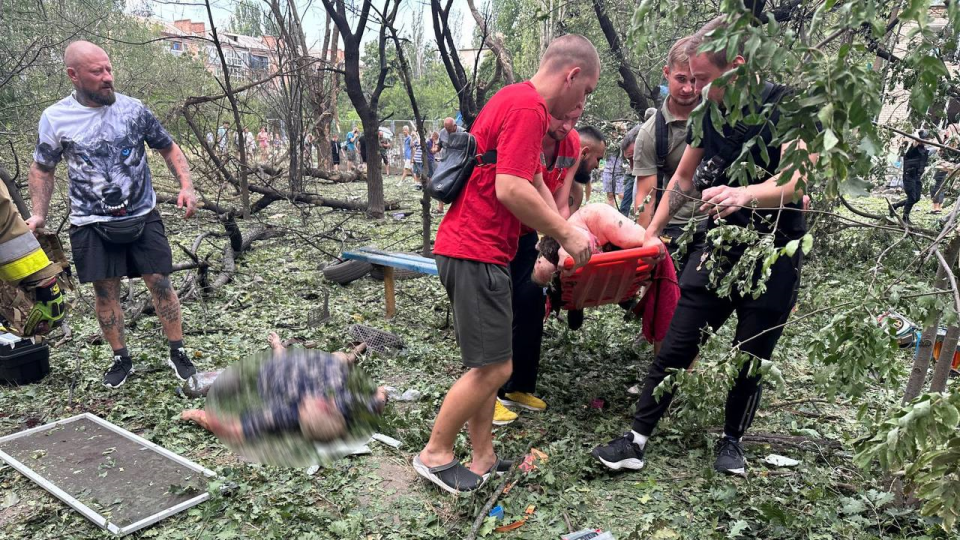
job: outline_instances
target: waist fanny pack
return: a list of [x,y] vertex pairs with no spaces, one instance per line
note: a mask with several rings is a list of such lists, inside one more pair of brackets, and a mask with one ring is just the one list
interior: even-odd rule
[[99,222],[92,224],[93,230],[106,241],[113,244],[128,244],[134,242],[140,238],[144,230],[146,221],[147,215],[116,221]]
[[428,194],[433,198],[444,203],[452,203],[457,197],[469,179],[475,167],[496,164],[497,150],[490,150],[481,155],[476,154],[477,146],[476,139],[472,134],[465,132],[456,132],[449,135],[448,141],[443,145],[446,152],[444,157],[439,163],[427,186]]

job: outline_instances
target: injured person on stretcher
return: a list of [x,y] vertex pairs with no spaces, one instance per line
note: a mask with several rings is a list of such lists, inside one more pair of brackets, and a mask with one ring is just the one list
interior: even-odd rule
[[386,402],[386,390],[382,387],[375,388],[355,367],[357,358],[367,347],[362,343],[349,353],[314,351],[300,349],[286,350],[276,332],[268,337],[273,352],[272,356],[232,366],[218,375],[209,390],[207,410],[184,410],[180,417],[211,431],[225,442],[235,444],[255,441],[266,436],[284,434],[298,434],[308,441],[332,442],[348,437],[358,423],[370,424],[382,411]]
[[[598,253],[615,249],[625,249],[642,247],[645,229],[624,216],[615,208],[607,204],[599,203],[592,203],[581,208],[568,219],[590,242],[592,253]],[[549,285],[568,255],[555,239],[548,237],[542,237],[538,246],[540,253],[533,270],[533,281],[544,286]]]

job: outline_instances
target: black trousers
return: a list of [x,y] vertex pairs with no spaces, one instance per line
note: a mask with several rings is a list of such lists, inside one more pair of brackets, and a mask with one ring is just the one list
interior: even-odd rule
[[[742,351],[761,359],[769,359],[782,333],[782,324],[786,322],[796,301],[800,277],[800,252],[794,258],[780,257],[773,267],[773,271],[767,283],[767,291],[757,299],[735,295],[730,298],[719,298],[714,291],[707,288],[705,275],[693,266],[688,266],[681,278],[681,297],[660,351],[646,376],[635,414],[632,429],[644,435],[650,435],[668,408],[673,396],[672,392],[663,393],[658,401],[654,396],[654,391],[671,369],[687,369],[699,353],[699,349],[706,338],[702,328],[718,329],[735,310],[738,318],[733,345]],[[727,394],[724,431],[729,436],[740,438],[750,425],[760,402],[762,390],[760,375],[749,376],[750,361],[741,370],[734,385]],[[691,253],[691,260],[699,260],[703,252]]]
[[931,188],[931,197],[934,203],[943,204],[945,197],[945,191],[944,181],[948,175],[947,171],[938,170],[934,175],[934,182]]
[[[706,228],[704,223],[701,223],[685,247],[685,252],[678,262],[676,273],[679,278],[690,259],[692,253],[701,252],[706,245]],[[685,227],[677,225],[669,225],[662,230],[661,239],[669,237],[669,241],[665,242],[665,246],[669,254],[673,256],[676,251],[680,249],[680,245],[677,241],[682,235]],[[697,265],[700,259],[697,259]]]
[[893,209],[903,207],[904,211],[903,219],[908,222],[912,208],[921,199],[921,178],[923,171],[921,168],[907,166],[904,170],[903,177],[903,185],[906,196],[905,200],[900,201],[893,205]]
[[534,393],[538,376],[545,312],[545,299],[543,287],[533,282],[531,278],[534,265],[539,254],[536,247],[538,236],[535,232],[520,237],[517,255],[510,264],[510,271],[513,284],[513,324],[512,328],[513,370],[511,377],[501,389],[500,395],[509,392],[519,392]]

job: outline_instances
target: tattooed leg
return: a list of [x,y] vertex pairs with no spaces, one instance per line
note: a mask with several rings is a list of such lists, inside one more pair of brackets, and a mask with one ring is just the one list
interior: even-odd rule
[[182,340],[182,332],[180,303],[176,292],[172,285],[168,275],[158,274],[148,274],[142,276],[152,295],[153,302],[157,315],[161,322],[165,336],[170,341],[177,341]]
[[120,278],[93,282],[95,293],[95,311],[103,337],[115,351],[125,347],[123,313],[120,301]]

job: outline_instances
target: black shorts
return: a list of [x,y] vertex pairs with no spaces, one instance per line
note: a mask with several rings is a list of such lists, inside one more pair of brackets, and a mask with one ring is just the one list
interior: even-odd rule
[[139,277],[145,274],[169,274],[172,270],[172,254],[159,213],[155,208],[146,217],[143,233],[138,240],[129,244],[112,244],[107,242],[94,230],[92,225],[82,226],[71,226],[69,232],[72,254],[80,283],[87,283],[121,277]]

